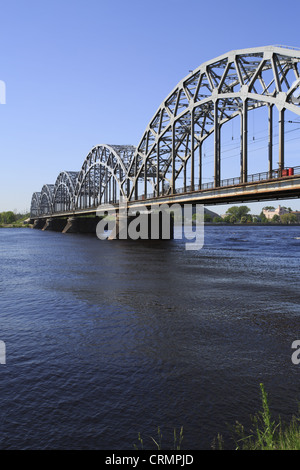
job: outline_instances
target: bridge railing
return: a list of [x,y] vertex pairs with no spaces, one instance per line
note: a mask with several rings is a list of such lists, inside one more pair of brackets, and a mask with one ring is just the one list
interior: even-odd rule
[[[258,182],[277,179],[277,178],[282,177],[289,176],[300,175],[300,165],[295,167],[288,167],[283,169],[281,175],[278,169],[275,170],[253,174],[247,176],[247,183],[252,182]],[[242,177],[236,177],[234,178],[230,178],[221,180],[219,187],[234,186],[242,184]],[[213,180],[212,182],[204,183],[200,186],[195,184],[194,191],[201,190],[214,189],[215,187]],[[175,193],[187,192],[192,191],[191,186],[187,186],[184,191],[184,188],[177,189]]]
[[[289,176],[300,175],[300,165],[295,167],[288,167],[283,169],[281,175],[278,169],[274,170],[247,175],[247,183],[264,181],[273,180],[281,177]],[[193,191],[191,186],[189,186],[178,188],[173,192],[176,194],[186,193],[189,192],[203,190],[215,189],[215,185],[213,181],[199,185],[195,185]],[[230,178],[221,180],[219,187],[235,186],[243,183],[242,178],[240,177]],[[156,193],[150,193],[146,195],[139,195],[137,199],[140,200],[151,199],[156,197]],[[164,192],[160,192],[160,196],[169,195],[169,187]]]
[[[256,182],[275,180],[281,177],[300,175],[300,166],[293,167],[284,168],[280,175],[280,171],[277,169],[270,172],[262,172],[250,175],[247,175],[247,183]],[[175,194],[187,193],[195,191],[200,191],[212,189],[217,189],[221,187],[234,186],[242,184],[242,177],[236,177],[221,180],[220,185],[216,188],[213,181],[199,185],[195,185],[193,189],[191,185],[184,187],[175,189]],[[156,198],[157,196],[155,192],[151,193],[147,193],[146,198],[144,194],[138,196],[135,200],[144,200]],[[160,191],[159,197],[163,196],[167,196],[170,192],[170,188],[165,188],[163,193]],[[44,214],[39,214],[40,217],[50,217],[53,213],[42,213]],[[119,199],[109,201],[110,204],[114,205],[118,205]],[[58,215],[60,214],[65,215],[67,211],[56,211],[53,212]],[[95,204],[95,205],[85,209],[91,209],[99,206]]]

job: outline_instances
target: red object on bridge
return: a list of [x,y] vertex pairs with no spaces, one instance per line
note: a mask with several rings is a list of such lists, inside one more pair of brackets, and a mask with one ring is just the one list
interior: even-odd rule
[[288,174],[289,176],[294,175],[294,169],[293,168],[289,168],[288,170]]
[[287,169],[283,169],[282,172],[282,176],[288,176],[288,170]]

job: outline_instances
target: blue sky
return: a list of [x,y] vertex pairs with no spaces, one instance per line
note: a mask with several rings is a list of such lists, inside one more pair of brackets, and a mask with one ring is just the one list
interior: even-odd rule
[[[58,174],[64,170],[79,170],[90,149],[97,144],[138,144],[147,125],[161,103],[181,79],[204,62],[231,50],[273,44],[281,44],[300,47],[299,30],[300,5],[295,2],[263,2],[255,0],[248,3],[233,0],[227,3],[222,1],[206,2],[199,0],[153,0],[149,2],[133,0],[58,0],[16,0],[0,1],[1,24],[0,31],[0,79],[6,83],[6,105],[0,105],[0,152],[1,164],[0,211],[8,210],[29,211],[32,192],[41,190],[43,183],[54,183]],[[299,199],[284,204],[300,210]],[[258,209],[267,203],[255,205]]]

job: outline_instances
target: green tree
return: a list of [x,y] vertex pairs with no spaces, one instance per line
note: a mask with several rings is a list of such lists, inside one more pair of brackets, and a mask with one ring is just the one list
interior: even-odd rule
[[247,215],[245,215],[241,217],[240,222],[244,224],[247,223],[251,223],[253,220],[252,216],[249,214]]
[[240,221],[242,217],[247,215],[250,211],[250,210],[251,209],[246,206],[233,206],[226,211],[226,214],[228,214],[235,217],[236,221]]
[[204,222],[211,222],[212,220],[212,218],[210,214],[204,214]]
[[282,223],[289,224],[297,223],[297,216],[294,214],[286,213],[280,216]]
[[12,211],[8,211],[6,212],[2,212],[0,215],[0,222],[4,224],[10,224],[16,221],[16,216]]
[[280,223],[281,221],[280,216],[276,214],[272,217],[271,221],[274,223]]
[[267,218],[263,212],[261,212],[259,216],[261,222],[264,223],[268,223],[268,219]]

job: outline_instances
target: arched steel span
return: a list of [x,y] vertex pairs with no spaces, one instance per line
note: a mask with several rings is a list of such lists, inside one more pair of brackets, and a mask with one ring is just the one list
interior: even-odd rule
[[31,217],[36,217],[40,215],[40,197],[41,193],[39,192],[34,192],[32,196],[31,203],[31,207],[30,211]]
[[53,195],[54,185],[52,184],[45,184],[42,188],[40,195],[39,215],[43,215],[52,214],[53,212]]
[[[188,160],[190,160],[190,190],[201,189],[202,185],[201,171],[202,167],[202,144],[208,136],[214,133],[214,187],[220,186],[220,163],[221,157],[220,130],[222,125],[236,116],[241,116],[241,182],[247,182],[247,157],[248,111],[263,106],[269,106],[269,121],[272,122],[272,111],[275,104],[280,114],[279,121],[279,166],[282,170],[284,166],[284,113],[287,109],[300,116],[299,99],[296,97],[300,88],[299,70],[300,50],[277,46],[267,46],[265,47],[233,51],[203,64],[182,80],[178,84],[160,106],[145,131],[130,167],[130,172],[136,166],[138,171],[135,175],[135,183],[144,174],[145,196],[147,192],[147,175],[149,166],[156,168],[156,197],[164,194],[166,185],[170,194],[176,193],[176,180],[181,172],[185,173]],[[269,170],[272,171],[272,145],[270,145],[269,162]],[[196,163],[199,170],[197,177],[195,173]],[[129,196],[130,200],[134,195],[132,190]],[[184,187],[187,177],[184,173]]]
[[62,171],[58,176],[53,189],[53,198],[52,203],[54,212],[59,212],[72,211],[74,208],[74,204],[75,188],[79,172],[71,171]]
[[130,145],[100,145],[92,148],[84,161],[77,178],[74,197],[75,209],[82,209],[90,207],[96,207],[100,204],[110,202],[116,203],[120,195],[126,198],[129,191],[130,185],[132,178],[128,169],[136,148]]
[[152,184],[154,196],[159,197],[165,194],[174,194],[178,192],[176,185],[179,175],[183,174],[184,192],[203,189],[202,174],[202,144],[210,135],[214,134],[214,188],[221,186],[221,143],[220,138],[222,125],[239,115],[241,124],[241,149],[240,182],[247,182],[248,174],[248,112],[263,106],[268,107],[269,131],[269,174],[273,169],[272,141],[273,129],[273,107],[277,108],[279,115],[279,175],[284,167],[284,117],[286,109],[300,116],[300,50],[279,46],[267,46],[263,47],[233,51],[204,63],[182,80],[178,84],[162,103],[148,125],[137,147],[121,145],[101,145],[93,147],[85,159],[81,169],[76,178],[70,176],[71,172],[60,174],[55,185],[45,185],[40,194],[32,197],[32,214],[50,214],[59,208],[63,210],[69,208],[80,209],[93,207],[106,202],[116,202],[119,195],[134,200],[139,198],[139,191],[142,183],[142,197],[147,199],[148,183]]

